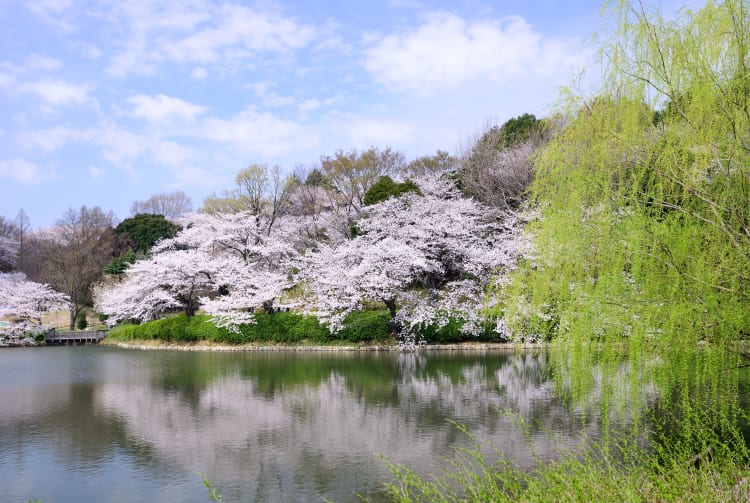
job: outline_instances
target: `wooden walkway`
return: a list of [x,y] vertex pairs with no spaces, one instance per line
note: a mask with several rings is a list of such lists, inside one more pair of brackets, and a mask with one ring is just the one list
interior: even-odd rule
[[45,334],[45,345],[69,345],[90,344],[94,344],[98,343],[108,335],[108,331],[104,330],[92,331],[86,331],[64,332],[58,333],[53,329]]

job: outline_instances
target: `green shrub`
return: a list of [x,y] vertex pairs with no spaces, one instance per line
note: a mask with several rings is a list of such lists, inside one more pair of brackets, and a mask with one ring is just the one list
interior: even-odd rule
[[192,342],[202,340],[221,343],[240,344],[250,342],[283,343],[298,343],[306,340],[317,343],[327,342],[330,337],[329,331],[313,317],[290,312],[270,314],[258,312],[255,316],[256,323],[241,325],[235,330],[230,330],[216,326],[208,315],[197,315],[189,318],[183,315],[145,323],[140,325],[127,324],[114,327],[110,332],[110,339],[116,340],[149,339],[168,341]]
[[187,317],[183,315],[149,322],[140,325],[126,324],[117,326],[110,330],[109,338],[113,340],[153,339],[155,340],[174,341],[220,340],[222,333],[226,333],[226,329],[220,328],[210,322],[210,316],[201,316]]
[[77,325],[78,330],[85,330],[88,326],[87,322],[87,318],[85,314],[86,313],[80,313],[77,318],[77,322],[76,327]]
[[392,328],[390,315],[387,310],[381,310],[371,311],[358,311],[350,313],[343,321],[344,328],[334,336],[339,339],[351,342],[364,342],[389,339],[392,334]]
[[135,263],[137,259],[136,255],[133,251],[129,250],[124,252],[118,257],[113,259],[105,266],[103,270],[105,273],[121,277],[124,275],[129,266]]
[[[271,314],[267,313],[258,313],[253,317],[257,323],[238,326],[242,336],[242,342],[261,342],[295,344],[304,341],[323,343],[329,340],[330,333],[315,317],[289,312]],[[237,334],[231,334],[233,339],[226,342],[236,342]]]
[[178,225],[174,224],[166,219],[165,216],[157,214],[143,214],[141,213],[122,221],[114,230],[115,235],[120,236],[126,235],[136,244],[137,250],[143,253],[148,252],[158,240],[174,237],[182,228]]
[[[291,312],[275,313],[258,313],[254,315],[255,323],[239,325],[233,330],[217,327],[208,315],[198,315],[191,317],[181,315],[138,325],[130,324],[119,325],[110,331],[110,339],[125,341],[136,339],[150,339],[166,341],[192,342],[202,340],[219,343],[238,344],[253,342],[272,344],[297,344],[302,343],[323,344],[339,341],[355,343],[392,340],[392,325],[390,316],[387,310],[364,310],[350,313],[344,320],[342,330],[334,334],[315,317]],[[494,336],[489,329],[479,338],[461,333],[462,321],[452,320],[445,326],[439,328],[435,325],[420,328],[419,332],[427,342],[450,343],[468,340],[492,340]]]
[[122,341],[126,341],[131,340],[135,338],[135,328],[138,326],[131,324],[123,324],[111,328],[108,335],[108,339],[113,340]]
[[415,332],[418,337],[428,343],[448,344],[471,341],[480,341],[484,342],[493,341],[498,341],[499,337],[494,331],[495,322],[491,319],[487,319],[482,325],[482,330],[479,335],[474,335],[465,333],[461,330],[465,322],[461,319],[451,318],[443,327],[436,324],[424,325],[416,327]]
[[468,336],[460,332],[464,322],[451,318],[446,325],[441,327],[436,324],[417,327],[415,331],[421,339],[428,343],[455,343],[460,341]]
[[400,183],[394,182],[389,176],[382,176],[376,183],[372,185],[365,194],[364,199],[364,205],[370,205],[375,204],[386,200],[392,197],[397,197],[408,192],[413,192],[420,195],[422,194],[416,184],[410,180]]

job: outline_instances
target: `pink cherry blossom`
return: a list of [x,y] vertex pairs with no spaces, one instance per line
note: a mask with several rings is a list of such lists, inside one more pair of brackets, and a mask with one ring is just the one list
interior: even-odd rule
[[67,296],[54,290],[46,284],[28,281],[23,273],[0,273],[0,317],[11,321],[11,326],[8,332],[13,335],[21,335],[32,330],[38,330],[43,328],[42,317],[44,313],[57,311],[67,308],[69,300]]

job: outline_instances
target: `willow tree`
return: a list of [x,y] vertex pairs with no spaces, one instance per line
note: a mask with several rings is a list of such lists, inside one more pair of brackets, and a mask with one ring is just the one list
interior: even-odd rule
[[611,2],[607,7],[615,20],[614,29],[599,40],[604,71],[602,88],[593,98],[568,94],[563,112],[568,125],[557,133],[537,162],[533,199],[543,211],[534,232],[538,257],[518,274],[517,281],[505,291],[508,321],[519,332],[534,332],[544,336],[582,334],[608,339],[695,343],[697,339],[734,340],[748,335],[750,327],[750,3],[740,0],[709,3],[699,11],[682,10],[670,21],[639,3]]

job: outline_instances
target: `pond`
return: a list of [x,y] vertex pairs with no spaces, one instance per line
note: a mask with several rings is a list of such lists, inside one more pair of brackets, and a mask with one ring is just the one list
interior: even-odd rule
[[[0,501],[24,501],[37,498],[47,502],[210,501],[201,474],[229,501],[358,501],[358,494],[375,501],[384,500],[383,485],[392,478],[381,455],[425,475],[443,468],[456,447],[494,446],[522,467],[555,457],[560,450],[598,437],[602,424],[595,407],[583,407],[556,394],[548,357],[544,351],[516,352],[254,352],[232,353],[142,351],[91,346],[0,350]],[[474,439],[459,431],[461,424]]]

